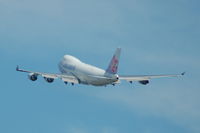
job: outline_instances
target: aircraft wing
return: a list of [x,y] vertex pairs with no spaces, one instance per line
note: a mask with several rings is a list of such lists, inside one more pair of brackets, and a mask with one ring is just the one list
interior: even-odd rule
[[177,77],[185,75],[185,72],[184,72],[180,74],[166,75],[141,75],[137,76],[131,75],[133,76],[129,75],[131,76],[125,76],[127,75],[123,76],[124,75],[119,76],[119,80],[125,80],[131,83],[134,81],[138,81],[142,84],[148,84],[150,79],[158,78],[171,77]]
[[78,84],[79,82],[76,77],[72,75],[58,74],[48,73],[40,72],[36,72],[27,70],[19,69],[19,68],[17,65],[16,71],[24,72],[28,73],[32,75],[39,76],[39,75],[45,78],[58,79],[60,79],[65,82],[74,83]]

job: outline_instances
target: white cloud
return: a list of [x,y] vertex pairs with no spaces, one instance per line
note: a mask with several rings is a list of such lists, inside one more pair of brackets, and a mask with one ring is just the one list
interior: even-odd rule
[[135,112],[139,115],[144,116],[152,116],[161,118],[167,120],[188,130],[195,133],[200,132],[200,114],[199,109],[200,111],[200,106],[199,101],[200,101],[198,88],[189,88],[182,86],[177,86],[173,87],[173,85],[168,85],[168,87],[160,87],[144,89],[140,88],[132,90],[126,88],[114,89],[109,89],[98,91],[98,93],[94,92],[95,93],[92,92],[89,94],[109,102],[113,102],[117,104],[119,106],[125,106],[134,112]]

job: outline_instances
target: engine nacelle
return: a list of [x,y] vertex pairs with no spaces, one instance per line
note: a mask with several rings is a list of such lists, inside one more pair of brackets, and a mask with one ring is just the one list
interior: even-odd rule
[[30,73],[28,76],[28,78],[32,81],[36,81],[37,79],[37,75],[33,73]]
[[44,78],[48,83],[52,83],[54,80],[55,79],[51,78],[44,77]]
[[149,80],[141,80],[143,81],[139,81],[139,83],[145,85],[149,84]]

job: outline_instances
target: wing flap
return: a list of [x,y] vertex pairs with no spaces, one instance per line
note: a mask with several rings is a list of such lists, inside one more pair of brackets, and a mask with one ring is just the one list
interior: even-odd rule
[[119,76],[120,81],[121,80],[125,80],[130,82],[131,81],[139,81],[148,80],[156,78],[160,78],[171,77],[177,77],[182,76],[186,73],[185,72],[180,74],[166,75],[145,75],[133,76],[135,75],[131,76]]
[[68,82],[78,84],[79,83],[77,79],[73,78],[68,78],[64,77],[60,79],[63,80],[61,81]]
[[53,74],[49,74],[45,73],[46,74],[38,74],[41,75],[43,77],[56,79],[58,78],[57,75]]

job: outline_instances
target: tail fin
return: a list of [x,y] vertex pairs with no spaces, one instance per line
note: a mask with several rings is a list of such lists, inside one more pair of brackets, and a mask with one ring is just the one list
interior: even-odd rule
[[118,69],[120,55],[121,53],[121,48],[117,48],[115,53],[110,63],[108,68],[107,68],[106,72],[110,74],[116,74]]

